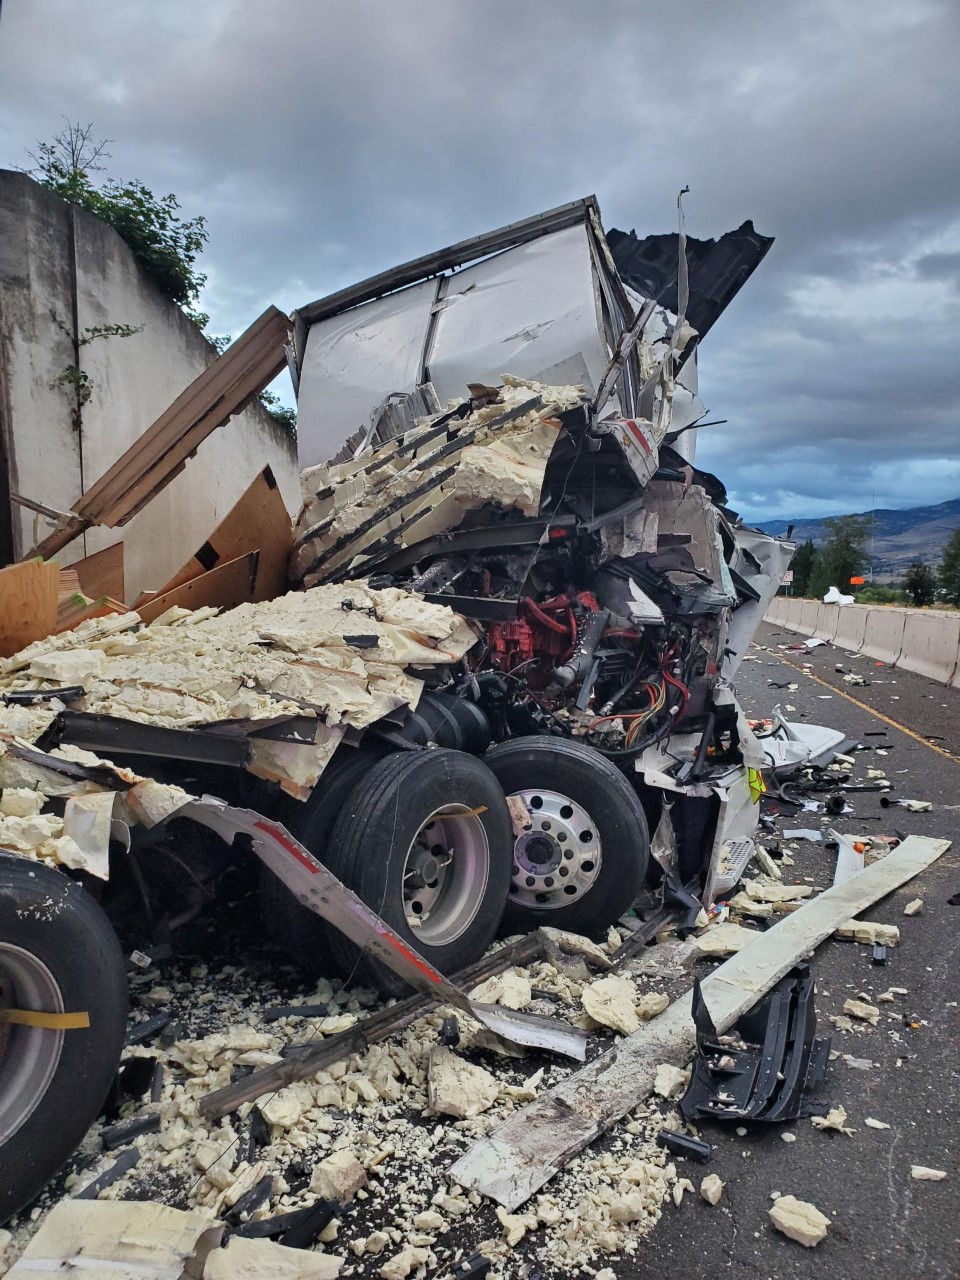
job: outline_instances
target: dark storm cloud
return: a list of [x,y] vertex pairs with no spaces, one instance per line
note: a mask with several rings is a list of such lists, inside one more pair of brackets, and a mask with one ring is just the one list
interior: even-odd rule
[[941,500],[957,495],[957,265],[960,258],[960,153],[951,140],[957,114],[960,11],[951,0],[814,0],[801,6],[691,0],[681,7],[625,0],[457,0],[307,0],[110,3],[106,0],[6,0],[0,25],[0,163],[23,163],[23,147],[57,129],[60,113],[88,121],[114,140],[112,170],[177,193],[187,213],[204,212],[210,221],[206,307],[218,332],[236,332],[269,300],[289,308],[406,258],[595,190],[607,223],[644,232],[672,228],[675,192],[689,182],[688,227],[693,235],[716,235],[749,217],[778,243],[703,346],[701,383],[704,400],[731,425],[702,435],[700,461],[723,473],[737,502],[752,518],[868,506],[873,492],[889,506]]

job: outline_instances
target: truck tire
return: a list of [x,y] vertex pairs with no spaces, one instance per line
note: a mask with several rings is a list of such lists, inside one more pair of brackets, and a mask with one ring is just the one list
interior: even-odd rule
[[[260,862],[258,872],[261,915],[268,935],[298,969],[309,977],[339,975],[340,967],[329,944],[331,928],[319,915],[303,904],[267,866]],[[324,771],[308,801],[286,800],[277,815],[293,836],[321,861],[328,865],[330,834],[349,794],[359,781],[384,754],[384,750],[348,749],[337,754]]]
[[112,925],[87,890],[59,871],[8,853],[0,853],[0,1006],[54,1012],[88,1012],[90,1028],[64,1030],[0,1024],[0,1222],[4,1222],[33,1199],[69,1158],[99,1113],[117,1071],[126,1030],[128,998],[124,959]]
[[532,827],[513,837],[512,878],[503,924],[506,932],[524,932],[544,924],[593,936],[606,931],[630,907],[642,889],[648,865],[650,842],[644,810],[632,787],[612,762],[586,744],[554,738],[530,736],[507,741],[493,747],[484,757],[508,797],[519,797],[532,820]]
[[[510,879],[511,827],[503,793],[489,769],[477,758],[454,750],[430,748],[392,753],[373,767],[351,792],[331,835],[329,868],[440,971],[447,975],[477,960],[495,937],[503,911]],[[394,995],[409,994],[409,987],[394,972],[334,930],[330,930],[331,948],[348,978]]]

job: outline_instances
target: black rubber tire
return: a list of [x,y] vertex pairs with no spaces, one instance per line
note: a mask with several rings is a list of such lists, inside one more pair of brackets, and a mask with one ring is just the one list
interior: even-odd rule
[[[87,890],[59,871],[8,853],[0,853],[0,943],[17,947],[42,961],[59,988],[64,1012],[89,1012],[90,1028],[63,1031],[62,1049],[47,1088],[32,1112],[0,1148],[0,1224],[29,1203],[68,1160],[99,1113],[116,1074],[125,1037],[128,1009],[128,992],[124,958],[112,925]],[[4,1065],[15,1061],[18,1033],[27,1029],[10,1025],[5,1053],[0,1059],[0,1083]]]
[[491,748],[484,757],[507,795],[539,788],[566,796],[589,814],[601,842],[600,870],[594,885],[571,905],[540,909],[508,899],[503,921],[503,933],[526,932],[542,925],[575,931],[585,935],[602,934],[631,907],[643,887],[649,860],[650,840],[643,807],[630,784],[615,765],[587,744],[555,738],[531,736],[506,741]]
[[[326,767],[308,801],[285,799],[276,816],[307,849],[338,875],[330,860],[329,838],[337,819],[354,787],[386,753],[386,748],[349,749],[338,752]],[[304,905],[265,864],[260,863],[258,873],[261,916],[269,936],[301,972],[311,977],[340,975],[340,966],[330,947],[331,927],[321,917]]]
[[[329,867],[392,927],[444,974],[450,974],[480,958],[497,933],[510,881],[512,839],[509,816],[502,790],[488,768],[472,755],[448,749],[429,748],[413,751],[395,752],[376,764],[351,792],[331,836],[332,859]],[[459,937],[443,945],[428,946],[408,925],[403,911],[402,873],[410,847],[427,818],[444,805],[458,803],[482,812],[476,815],[483,828],[489,853],[486,884],[475,915]],[[382,962],[366,954],[337,931],[331,930],[329,944],[343,971],[353,982],[373,986],[390,995],[409,995],[410,987]]]

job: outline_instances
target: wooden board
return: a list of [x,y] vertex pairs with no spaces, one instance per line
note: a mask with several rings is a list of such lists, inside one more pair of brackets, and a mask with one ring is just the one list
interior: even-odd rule
[[56,622],[60,582],[58,566],[54,563],[33,559],[0,570],[0,656],[9,657],[36,640],[44,638],[50,634]]
[[144,622],[152,622],[173,605],[194,610],[206,606],[231,607],[250,600],[255,589],[259,551],[254,551],[225,563],[164,594],[158,595],[141,606],[138,611]]
[[176,476],[206,437],[248,406],[286,365],[285,349],[291,322],[272,305],[217,359],[208,366],[74,504],[74,510],[64,516],[56,528],[37,544],[34,553],[51,556],[92,525],[123,526]]
[[[680,1065],[688,1060],[696,1045],[690,992],[640,1029],[513,1115],[486,1138],[473,1145],[448,1171],[461,1184],[492,1198],[512,1212],[533,1195],[581,1151],[651,1093],[657,1068],[662,1062]],[[949,841],[911,835],[896,849],[855,876],[809,900],[712,972],[701,984],[701,992],[718,1032],[724,1033],[803,957],[842,925],[927,868],[951,846]]]
[[124,562],[124,545],[120,542],[73,563],[69,568],[76,571],[80,582],[80,588],[85,595],[93,599],[99,599],[106,596],[119,601],[125,600]]
[[271,600],[288,589],[287,567],[293,544],[292,523],[272,470],[268,465],[256,478],[192,558],[158,593],[165,594],[228,561],[255,550],[260,552],[253,601]]

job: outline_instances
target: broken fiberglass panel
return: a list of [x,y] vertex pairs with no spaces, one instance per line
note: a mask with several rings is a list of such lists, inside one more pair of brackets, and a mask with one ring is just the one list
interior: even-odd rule
[[416,386],[438,284],[434,278],[320,321],[309,328],[301,373],[298,400],[298,446],[301,469],[327,461],[356,429],[367,427],[372,412],[392,392],[412,392]]
[[504,373],[541,380],[543,372],[572,361],[579,370],[584,367],[591,383],[584,389],[591,393],[599,383],[610,357],[598,318],[594,270],[587,225],[579,224],[526,243],[463,269],[443,282],[441,307],[427,362],[428,374],[441,401],[464,396],[467,384],[479,381],[497,385]]

